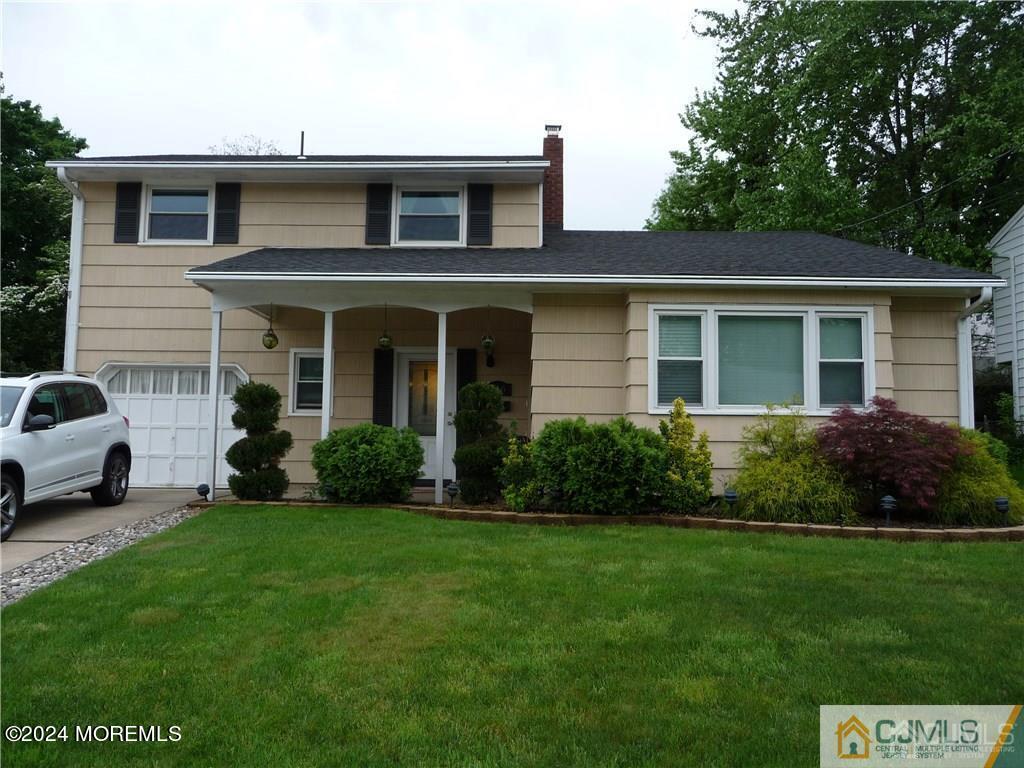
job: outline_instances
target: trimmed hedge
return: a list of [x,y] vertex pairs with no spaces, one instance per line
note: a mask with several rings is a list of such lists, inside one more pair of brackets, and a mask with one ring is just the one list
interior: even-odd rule
[[334,430],[324,439],[314,444],[312,451],[314,468],[322,495],[330,501],[354,503],[397,502],[406,500],[411,494],[415,480],[419,477],[424,458],[419,436],[414,430],[408,427],[400,429],[367,423]]

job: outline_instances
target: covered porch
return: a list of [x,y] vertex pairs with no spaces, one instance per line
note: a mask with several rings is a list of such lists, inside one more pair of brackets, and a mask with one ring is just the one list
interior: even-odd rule
[[[292,432],[296,442],[284,465],[297,484],[312,482],[311,446],[333,429],[368,422],[416,430],[426,453],[421,484],[430,484],[436,504],[444,500],[444,486],[454,478],[455,431],[452,422],[458,388],[473,380],[494,382],[505,394],[505,424],[528,432],[530,413],[532,296],[503,286],[420,282],[381,282],[324,278],[232,276],[224,280],[196,281],[211,293],[210,378],[214,383],[237,346],[261,349],[247,357],[260,360],[259,370],[250,371],[251,379],[272,384],[283,395],[282,427]],[[238,331],[230,331],[225,344],[223,314],[239,310],[255,313],[266,321],[266,330],[244,341],[237,338]],[[211,495],[225,483],[212,460],[207,463]],[[223,403],[211,395],[209,411],[212,425],[224,420]],[[223,452],[225,446],[207,445],[211,457]],[[216,382],[209,391],[220,391]]]

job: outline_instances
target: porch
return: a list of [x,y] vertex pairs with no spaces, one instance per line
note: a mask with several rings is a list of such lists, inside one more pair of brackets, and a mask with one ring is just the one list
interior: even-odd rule
[[[368,422],[397,427],[411,426],[419,435],[426,455],[420,485],[430,485],[434,502],[444,501],[444,486],[454,478],[455,431],[452,423],[458,388],[476,380],[496,383],[506,397],[502,422],[525,433],[530,429],[531,350],[531,304],[528,296],[513,297],[485,286],[474,286],[471,296],[458,296],[459,287],[447,286],[440,291],[432,285],[340,285],[321,280],[303,281],[254,280],[207,288],[212,293],[211,312],[210,392],[221,391],[218,379],[235,352],[247,352],[249,361],[260,360],[249,378],[273,385],[283,397],[281,428],[292,431],[295,445],[283,464],[294,484],[301,486],[315,482],[310,462],[312,445],[333,429]],[[243,308],[264,318],[267,329],[246,340],[237,339],[238,331],[223,332],[223,313]],[[211,396],[208,410],[211,425],[225,420],[223,400]],[[214,495],[226,481],[208,460],[209,485]],[[223,453],[226,445],[207,445],[211,457]],[[252,354],[253,342],[263,351]]]

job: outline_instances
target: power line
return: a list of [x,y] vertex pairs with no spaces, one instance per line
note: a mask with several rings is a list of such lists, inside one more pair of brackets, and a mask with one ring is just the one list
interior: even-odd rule
[[[857,227],[875,221],[916,203],[931,195],[936,193],[965,179],[973,173],[973,171],[964,174],[938,187],[934,188],[914,199],[884,212],[858,222],[844,225],[835,229],[832,233],[837,234],[847,229]],[[990,161],[995,161],[1018,150],[1020,147],[1011,147],[1011,148],[991,158]]]

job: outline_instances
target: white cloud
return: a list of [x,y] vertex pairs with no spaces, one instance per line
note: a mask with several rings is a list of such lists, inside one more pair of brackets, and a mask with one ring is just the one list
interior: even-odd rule
[[566,225],[575,228],[639,228],[672,166],[667,152],[686,143],[677,115],[696,90],[711,87],[714,77],[714,45],[693,35],[694,3],[530,2],[276,3],[242,1],[194,3],[137,2],[5,3],[3,11],[3,67],[8,95],[40,103],[47,115],[58,115],[69,129],[89,140],[91,154],[202,152],[222,138],[252,133],[276,141],[285,152],[297,152],[299,130],[306,130],[308,153],[539,153],[544,122],[562,122],[566,144]]

